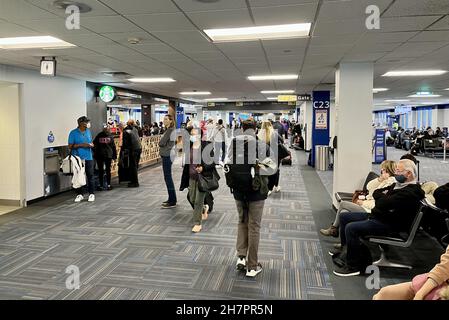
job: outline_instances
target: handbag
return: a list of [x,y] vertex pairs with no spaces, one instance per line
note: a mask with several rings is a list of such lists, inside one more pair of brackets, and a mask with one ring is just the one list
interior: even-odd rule
[[353,193],[352,202],[356,204],[357,204],[358,199],[359,201],[359,196],[366,196],[366,192],[362,190],[357,190]]
[[215,174],[213,174],[210,176],[206,176],[202,174],[198,174],[198,190],[202,192],[211,192],[216,190],[220,187],[219,186],[218,180]]
[[286,148],[284,144],[280,143],[279,142],[278,148],[278,152],[279,160],[281,160],[289,156],[290,156],[290,151]]

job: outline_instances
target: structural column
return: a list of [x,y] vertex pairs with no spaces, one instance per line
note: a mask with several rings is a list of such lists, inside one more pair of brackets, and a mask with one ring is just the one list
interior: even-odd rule
[[[333,192],[351,192],[362,187],[364,181],[367,175],[372,169],[372,140],[373,136],[372,125],[373,97],[373,63],[341,63],[338,68],[336,74],[336,107],[335,134],[338,140],[334,156],[334,165]],[[336,200],[333,199],[335,207],[337,205]]]
[[306,101],[301,107],[304,111],[304,131],[305,149],[306,151],[311,150],[312,146],[312,142],[313,114],[313,102],[311,101]]

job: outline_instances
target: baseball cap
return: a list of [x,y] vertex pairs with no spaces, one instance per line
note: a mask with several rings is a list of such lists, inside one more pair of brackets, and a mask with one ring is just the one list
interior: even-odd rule
[[80,117],[77,121],[79,123],[85,123],[90,122],[90,118],[89,120],[86,116],[84,116]]

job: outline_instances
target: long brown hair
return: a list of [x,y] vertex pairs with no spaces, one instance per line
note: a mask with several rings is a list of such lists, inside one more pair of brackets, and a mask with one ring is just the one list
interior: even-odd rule
[[173,118],[171,115],[168,114],[164,116],[167,117],[170,121],[170,126],[167,128],[173,128],[175,125]]

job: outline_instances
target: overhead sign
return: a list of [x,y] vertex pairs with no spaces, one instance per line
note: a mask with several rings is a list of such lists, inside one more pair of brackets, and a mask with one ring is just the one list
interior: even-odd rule
[[99,96],[101,100],[107,103],[113,101],[115,97],[115,90],[110,86],[102,86],[99,91]]
[[40,67],[40,71],[41,75],[50,76],[56,76],[56,62],[55,58],[51,59],[52,60],[47,60],[44,58],[42,58]]
[[206,105],[209,107],[214,107],[215,105],[215,103],[214,102],[210,102]]
[[297,101],[297,96],[295,95],[278,95],[278,102],[286,102]]
[[242,102],[236,102],[236,107],[243,107],[244,103]]
[[297,98],[298,101],[311,101],[312,99],[311,95],[307,94],[300,94],[302,95],[298,95]]

